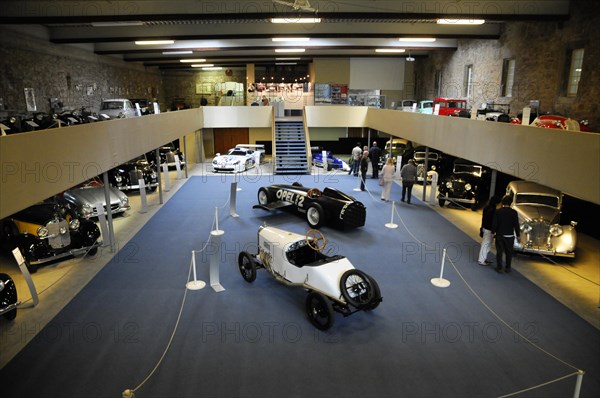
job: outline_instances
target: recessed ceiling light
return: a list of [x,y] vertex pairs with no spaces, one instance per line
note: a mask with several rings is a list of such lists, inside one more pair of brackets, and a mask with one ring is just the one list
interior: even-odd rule
[[407,50],[403,49],[385,48],[381,48],[374,50],[379,53],[403,53]]
[[274,42],[306,42],[310,40],[310,38],[306,37],[276,37],[272,38],[273,43]]
[[480,25],[485,23],[485,20],[481,19],[438,19],[437,22],[439,24],[461,25]]
[[288,18],[271,18],[271,22],[274,23],[319,23],[321,22],[321,18],[295,18],[292,17]]
[[185,50],[187,51],[163,51],[162,54],[165,55],[180,55],[189,54],[193,54],[193,51],[189,50]]
[[222,70],[222,67],[203,67],[202,70]]
[[278,48],[280,49],[275,49],[275,52],[278,53],[300,53],[305,52],[305,49],[303,48]]
[[402,42],[435,42],[436,40],[436,38],[399,38],[399,41]]
[[180,59],[180,62],[185,63],[197,63],[206,62],[206,59]]
[[212,67],[215,65],[213,64],[192,64],[191,67]]
[[290,61],[301,60],[301,58],[299,57],[294,57],[278,58],[276,56],[275,60],[278,61]]
[[138,45],[163,45],[174,44],[174,40],[144,40],[142,41],[135,41],[135,44]]

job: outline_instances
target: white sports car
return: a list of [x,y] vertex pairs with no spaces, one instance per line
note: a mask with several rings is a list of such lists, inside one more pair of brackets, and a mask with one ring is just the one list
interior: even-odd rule
[[246,148],[234,148],[229,150],[225,156],[217,153],[212,163],[214,172],[234,172],[232,173],[242,172],[255,166],[256,160],[253,150]]
[[248,282],[254,282],[257,268],[265,268],[279,281],[287,285],[304,287],[309,293],[306,300],[306,313],[311,323],[320,330],[327,330],[334,324],[334,310],[346,317],[360,310],[367,311],[375,309],[382,300],[380,289],[376,281],[365,273],[356,269],[346,257],[339,255],[330,256],[322,252],[327,242],[321,231],[310,229],[305,236],[273,227],[262,226],[258,232],[258,254],[254,255],[243,251],[239,253],[238,264],[242,277]]

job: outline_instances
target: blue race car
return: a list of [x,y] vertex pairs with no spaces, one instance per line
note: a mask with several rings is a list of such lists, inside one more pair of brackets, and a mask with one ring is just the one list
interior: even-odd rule
[[[334,157],[330,151],[327,151],[326,156],[327,154],[326,165],[327,163],[326,170],[329,171],[334,169],[338,169],[346,172],[350,171],[350,166],[344,161],[338,158]],[[313,151],[313,166],[325,168],[323,160],[322,151]]]

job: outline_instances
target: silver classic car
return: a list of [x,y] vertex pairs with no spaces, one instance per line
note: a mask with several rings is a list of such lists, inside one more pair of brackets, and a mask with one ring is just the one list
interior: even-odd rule
[[506,194],[510,196],[512,200],[511,208],[517,211],[519,219],[521,234],[519,241],[515,240],[515,249],[526,252],[568,257],[574,257],[577,240],[577,234],[575,228],[577,223],[571,220],[570,225],[559,225],[562,202],[562,193],[557,190],[528,181],[511,181],[507,187]]

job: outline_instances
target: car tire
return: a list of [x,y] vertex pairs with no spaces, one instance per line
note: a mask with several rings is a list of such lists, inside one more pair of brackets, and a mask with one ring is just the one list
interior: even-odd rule
[[239,253],[238,260],[238,264],[240,272],[244,280],[249,283],[253,282],[256,278],[256,264],[254,260],[250,254],[244,251]]
[[87,255],[88,257],[92,257],[96,255],[98,252],[98,247],[95,247],[93,248],[89,250],[88,249]]
[[440,199],[442,198],[438,199],[438,202],[440,207],[444,207],[446,200],[444,199]]
[[372,285],[374,293],[374,296],[370,303],[363,309],[366,311],[371,311],[377,308],[381,302],[381,293],[380,288],[378,284],[374,278],[369,275],[367,275],[368,278]]
[[308,207],[306,214],[306,218],[308,223],[311,228],[316,229],[320,228],[324,221],[324,213],[322,208],[319,204],[315,203]]
[[323,331],[327,330],[333,326],[335,315],[331,301],[321,293],[314,292],[310,292],[307,297],[305,306],[307,315],[311,324],[318,329]]
[[479,204],[477,201],[473,203],[470,207],[471,210],[473,211],[477,211],[479,208]]
[[344,272],[340,280],[340,287],[343,297],[347,303],[359,309],[365,309],[371,304],[375,297],[375,290],[372,281],[363,271],[352,269]]
[[269,192],[266,188],[260,188],[257,195],[258,201],[259,204],[265,206],[263,205],[267,205],[272,202],[272,198]]

